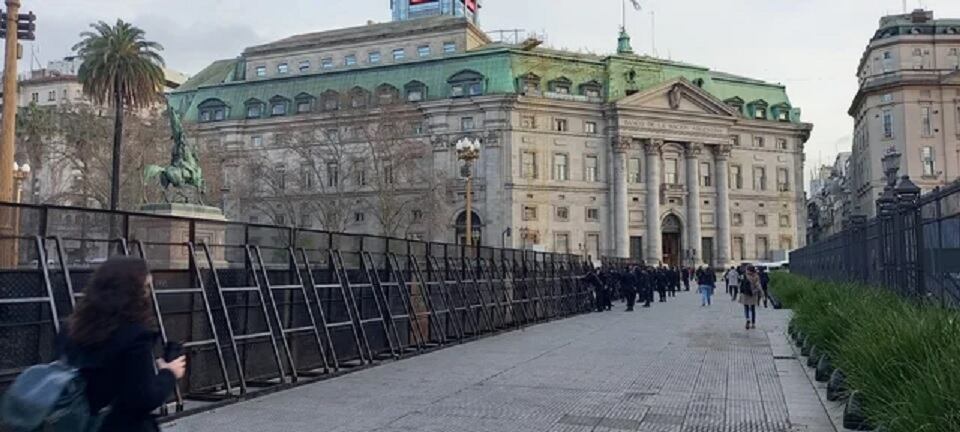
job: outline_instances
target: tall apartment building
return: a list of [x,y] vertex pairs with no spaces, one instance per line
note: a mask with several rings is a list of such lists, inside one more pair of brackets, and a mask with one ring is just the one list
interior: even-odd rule
[[[395,175],[370,160],[350,160],[355,170],[348,180],[341,161],[325,160],[324,172],[300,171],[303,165],[316,165],[301,153],[293,155],[283,144],[291,130],[327,131],[341,141],[364,144],[364,126],[339,127],[345,116],[373,125],[397,104],[421,118],[407,129],[410,139],[429,143],[431,178],[440,178],[450,192],[445,206],[428,223],[419,207],[410,208],[404,235],[415,239],[455,242],[464,240],[465,205],[464,183],[454,144],[465,137],[482,141],[482,151],[474,173],[473,234],[483,245],[520,247],[588,255],[634,257],[652,263],[724,265],[770,259],[776,250],[791,250],[804,244],[806,223],[803,183],[803,148],[813,126],[800,122],[800,109],[792,105],[782,85],[715,71],[704,67],[634,54],[627,34],[621,31],[615,54],[596,55],[544,48],[533,38],[515,43],[495,42],[477,25],[478,2],[471,0],[393,0],[393,22],[299,35],[245,50],[238,58],[216,62],[168,96],[171,102],[197,130],[194,137],[202,145],[223,145],[226,182],[231,192],[265,177],[239,169],[246,159],[267,159],[283,181],[284,199],[297,199],[305,206],[332,199],[323,188],[348,183],[349,205],[377,198],[371,177]],[[227,217],[264,220],[242,202],[260,204],[280,201],[275,191],[254,196],[232,196]],[[360,207],[350,209],[349,231],[379,233],[383,228]],[[286,223],[323,229],[316,214],[308,212],[284,218]],[[329,144],[318,140],[312,148],[319,152]]]
[[925,192],[960,178],[960,19],[935,19],[932,11],[916,10],[909,14],[886,16],[880,19],[879,28],[866,47],[858,68],[859,90],[848,112],[855,120],[851,167],[855,213],[876,216],[875,201],[883,189],[884,181],[881,158],[891,146],[902,154],[900,175],[908,175]]

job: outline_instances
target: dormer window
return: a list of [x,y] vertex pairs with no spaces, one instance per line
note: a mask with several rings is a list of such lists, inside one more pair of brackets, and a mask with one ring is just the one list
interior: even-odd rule
[[419,102],[425,100],[427,97],[427,87],[422,82],[416,81],[412,81],[404,86],[406,97],[406,102]]
[[357,87],[351,91],[350,96],[350,104],[351,108],[364,108],[368,106],[369,100],[369,93],[365,90],[361,88]]
[[198,105],[198,114],[199,122],[203,123],[210,122],[216,122],[225,120],[229,114],[229,107],[222,101],[218,99],[209,99]]
[[701,88],[703,87],[705,83],[704,79],[700,78],[696,78],[698,79],[693,80],[693,84],[698,87]]
[[602,86],[599,82],[595,81],[590,81],[580,85],[580,91],[581,95],[585,96],[591,99],[600,99],[602,96]]
[[295,99],[296,109],[296,113],[301,114],[308,113],[313,110],[313,106],[314,98],[310,94],[304,93],[300,93]]
[[287,114],[289,104],[289,100],[280,96],[276,96],[270,100],[271,110],[271,116],[283,116]]
[[464,70],[452,76],[448,81],[451,87],[450,94],[452,98],[483,95],[484,91],[484,76],[476,72],[469,70]]
[[790,114],[791,108],[787,103],[782,103],[773,107],[773,114],[777,121],[782,122],[790,122]]
[[519,86],[523,95],[540,96],[540,89],[541,77],[533,73],[527,73],[519,78]]
[[263,116],[264,104],[263,102],[257,99],[250,99],[245,102],[246,114],[246,118],[249,119],[261,118]]
[[548,83],[550,91],[554,93],[563,94],[570,94],[572,84],[570,80],[564,77],[563,77],[553,80]]
[[768,104],[762,99],[751,102],[748,106],[748,110],[751,112],[751,117],[755,119],[760,119],[762,120],[767,119],[767,112]]
[[399,98],[399,90],[395,87],[391,85],[387,84],[383,84],[376,89],[376,93],[377,103],[380,105],[387,105],[392,104],[398,102]]
[[340,103],[340,94],[334,91],[330,90],[325,92],[321,96],[321,105],[324,111],[335,111],[339,109]]
[[735,97],[726,100],[723,102],[735,110],[739,113],[742,113],[744,104],[744,102],[740,97]]

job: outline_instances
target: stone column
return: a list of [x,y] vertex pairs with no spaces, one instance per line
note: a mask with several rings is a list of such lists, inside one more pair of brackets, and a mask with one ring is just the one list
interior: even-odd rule
[[[688,244],[684,252],[682,265],[687,265],[691,264],[696,267],[701,266],[703,261],[702,246],[702,235],[700,213],[701,213],[699,177],[698,173],[699,167],[699,156],[702,151],[702,145],[698,143],[688,143],[685,152],[686,167],[687,201],[686,209],[687,225],[687,234]],[[686,257],[687,252],[693,250],[694,258],[692,262],[688,261]]]
[[660,218],[660,158],[663,141],[654,139],[645,142],[646,168],[646,237],[645,242],[647,246],[646,261],[649,265],[659,265],[663,257]]
[[731,244],[729,185],[729,164],[728,160],[731,152],[731,146],[727,145],[720,145],[715,148],[715,164],[717,196],[716,216],[717,226],[717,242],[718,248],[717,265],[722,268],[728,267],[731,260]]
[[626,153],[629,147],[629,138],[617,137],[612,141],[613,159],[613,210],[615,223],[614,232],[614,245],[617,257],[628,258],[630,239],[629,233],[627,167],[627,157]]

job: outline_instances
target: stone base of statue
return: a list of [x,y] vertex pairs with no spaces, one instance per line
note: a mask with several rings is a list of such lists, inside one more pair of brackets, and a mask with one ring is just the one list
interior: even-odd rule
[[[227,264],[225,259],[226,251],[221,245],[226,245],[227,220],[220,208],[193,204],[173,203],[159,203],[142,205],[139,212],[155,215],[162,217],[130,217],[131,249],[135,240],[144,242],[147,259],[153,269],[189,269],[190,253],[187,245],[191,240],[191,229],[193,233],[192,241],[197,248],[198,255],[197,259],[205,258],[199,245],[204,243],[210,245],[210,253],[215,266],[223,269]],[[207,262],[200,262],[200,268],[208,268]],[[135,248],[132,253],[136,254]]]

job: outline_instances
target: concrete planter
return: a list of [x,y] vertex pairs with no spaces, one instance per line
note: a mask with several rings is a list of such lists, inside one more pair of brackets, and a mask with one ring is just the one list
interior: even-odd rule
[[834,371],[831,360],[827,354],[822,354],[816,366],[816,372],[815,377],[816,381],[821,382],[827,382],[831,379],[831,375]]
[[812,341],[809,336],[805,336],[803,340],[803,342],[801,346],[801,355],[804,356],[809,356],[812,346]]
[[847,429],[857,431],[869,431],[874,429],[869,422],[863,409],[862,393],[858,391],[854,391],[850,396],[845,407],[843,418],[843,426]]
[[835,369],[831,375],[827,384],[827,399],[830,401],[837,401],[846,398],[848,394],[846,386],[846,376],[841,369]]
[[818,348],[813,344],[808,351],[807,356],[806,365],[812,368],[816,366],[820,354]]

